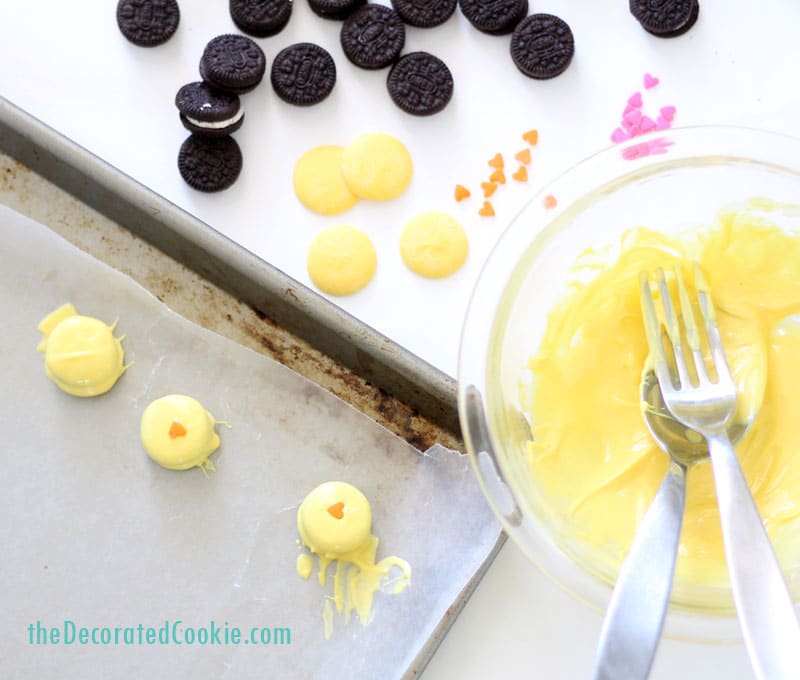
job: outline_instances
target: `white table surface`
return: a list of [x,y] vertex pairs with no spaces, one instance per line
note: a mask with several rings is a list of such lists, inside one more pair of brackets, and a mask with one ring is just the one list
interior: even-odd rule
[[[659,87],[645,93],[645,112],[655,117],[661,105],[676,105],[675,125],[740,123],[800,135],[800,107],[796,67],[800,62],[800,5],[792,1],[701,0],[700,20],[686,36],[669,41],[647,35],[629,14],[626,1],[532,0],[532,11],[557,13],[573,27],[577,54],[566,73],[552,81],[531,81],[517,72],[508,55],[508,37],[490,37],[473,30],[458,13],[441,28],[407,30],[406,52],[422,48],[441,56],[454,72],[455,96],[445,111],[430,118],[414,118],[394,107],[385,90],[385,71],[367,73],[349,64],[338,43],[339,23],[316,18],[303,0],[296,0],[290,25],[276,37],[259,40],[270,65],[275,54],[286,45],[306,39],[328,48],[337,63],[338,81],[332,95],[320,105],[304,109],[290,107],[276,98],[267,80],[243,99],[247,119],[236,137],[244,152],[244,171],[234,187],[220,194],[204,195],[185,186],[176,169],[177,150],[186,135],[172,102],[180,85],[198,78],[197,63],[205,43],[216,34],[235,31],[224,0],[182,0],[179,32],[164,46],[145,50],[127,43],[116,28],[114,0],[16,2],[0,0],[0,94],[309,286],[305,254],[313,234],[329,225],[348,223],[365,230],[376,243],[380,268],[365,291],[336,303],[451,375],[455,375],[461,321],[472,286],[489,249],[511,217],[549,180],[585,156],[608,145],[629,94],[640,89],[646,70],[662,79]],[[426,680],[510,677],[579,678],[588,675],[601,619],[534,570],[514,545],[506,546],[426,671]],[[325,218],[309,212],[295,199],[291,186],[292,165],[303,152],[319,144],[344,144],[357,134],[374,130],[391,133],[407,143],[415,162],[415,177],[409,190],[395,201],[380,204],[363,201],[345,215]],[[423,280],[404,269],[396,242],[405,220],[428,208],[447,210],[461,220],[472,242],[469,261],[454,277],[440,281]],[[734,680],[752,677],[742,646],[716,647],[664,641],[657,659],[653,678],[705,678],[710,674]],[[499,151],[506,156],[508,176],[514,170],[513,154],[526,146],[519,135],[532,127],[541,131],[526,185],[510,182],[493,196],[497,218],[478,218],[480,183],[490,173],[486,161]],[[457,205],[451,196],[456,181],[471,187],[474,198]]]

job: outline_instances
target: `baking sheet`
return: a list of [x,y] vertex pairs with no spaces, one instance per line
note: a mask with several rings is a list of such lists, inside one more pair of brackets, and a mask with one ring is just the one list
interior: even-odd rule
[[[466,458],[438,447],[422,454],[325,391],[277,363],[183,320],[123,275],[93,260],[39,225],[0,206],[0,309],[6,324],[0,340],[5,379],[0,420],[3,492],[0,496],[0,573],[5,611],[0,627],[0,652],[6,677],[35,677],[304,678],[396,678],[413,672],[454,605],[495,548],[500,531],[478,489]],[[378,557],[394,554],[407,559],[413,567],[412,585],[399,596],[376,595],[373,623],[366,627],[336,619],[333,637],[326,643],[321,615],[325,592],[315,580],[303,581],[296,574],[296,508],[308,490],[328,479],[342,479],[358,485],[373,502],[375,532],[381,540]],[[65,395],[45,378],[36,325],[45,314],[68,300],[80,311],[111,323],[117,317],[131,367],[110,393],[87,401]],[[148,459],[138,441],[139,418],[147,403],[167,393],[186,393],[199,399],[218,419],[230,422],[233,429],[218,428],[223,445],[212,458],[218,470],[207,477],[198,469],[182,472],[164,470]],[[180,620],[190,627],[290,628],[291,645],[30,645],[29,625],[63,626],[66,620],[85,627],[157,627]]]

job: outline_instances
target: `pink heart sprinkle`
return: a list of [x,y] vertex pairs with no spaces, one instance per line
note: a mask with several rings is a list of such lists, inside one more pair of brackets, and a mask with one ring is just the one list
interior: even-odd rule
[[626,123],[633,125],[638,125],[642,119],[642,112],[638,109],[633,109],[623,117],[623,124]]
[[651,89],[660,83],[659,78],[655,77],[648,73],[645,73],[644,78],[644,85],[645,89]]
[[619,143],[628,139],[630,139],[630,135],[626,132],[620,128],[616,128],[611,135],[611,141],[614,143]]
[[629,97],[628,102],[629,105],[636,108],[642,108],[642,97],[641,92],[638,91]]
[[637,108],[632,106],[633,105],[628,104],[625,108],[622,115],[623,118],[629,114]]
[[648,116],[644,116],[641,120],[640,125],[642,132],[647,132],[655,129],[656,125],[654,121]]
[[660,115],[657,119],[655,123],[655,129],[660,131],[661,130],[665,130],[670,128],[670,122]]
[[661,116],[666,120],[670,122],[672,121],[676,112],[676,106],[665,106],[660,109]]

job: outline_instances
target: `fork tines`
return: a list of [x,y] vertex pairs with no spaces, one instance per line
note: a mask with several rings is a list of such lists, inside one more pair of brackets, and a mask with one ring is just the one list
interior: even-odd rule
[[[694,262],[693,271],[695,288],[716,375],[713,380],[709,373],[703,355],[701,336],[681,265],[670,271],[676,283],[681,317],[677,313],[664,269],[660,268],[655,271],[654,276],[660,299],[663,323],[658,314],[652,292],[650,274],[644,271],[640,273],[640,289],[642,309],[648,344],[659,383],[663,386],[671,385],[677,388],[726,380],[732,381],[725,356],[708,285],[699,265]],[[670,368],[661,332],[662,324],[673,350],[677,382]],[[687,359],[687,351],[691,353],[693,360],[690,365]]]

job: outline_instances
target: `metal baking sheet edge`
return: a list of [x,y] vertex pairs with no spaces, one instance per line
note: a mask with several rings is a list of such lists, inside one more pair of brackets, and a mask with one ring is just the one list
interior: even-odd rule
[[329,301],[224,236],[217,231],[6,100],[0,96],[0,150],[99,212],[132,232],[304,340],[366,380],[398,399],[443,429],[461,439],[457,413],[455,380],[344,311]]

